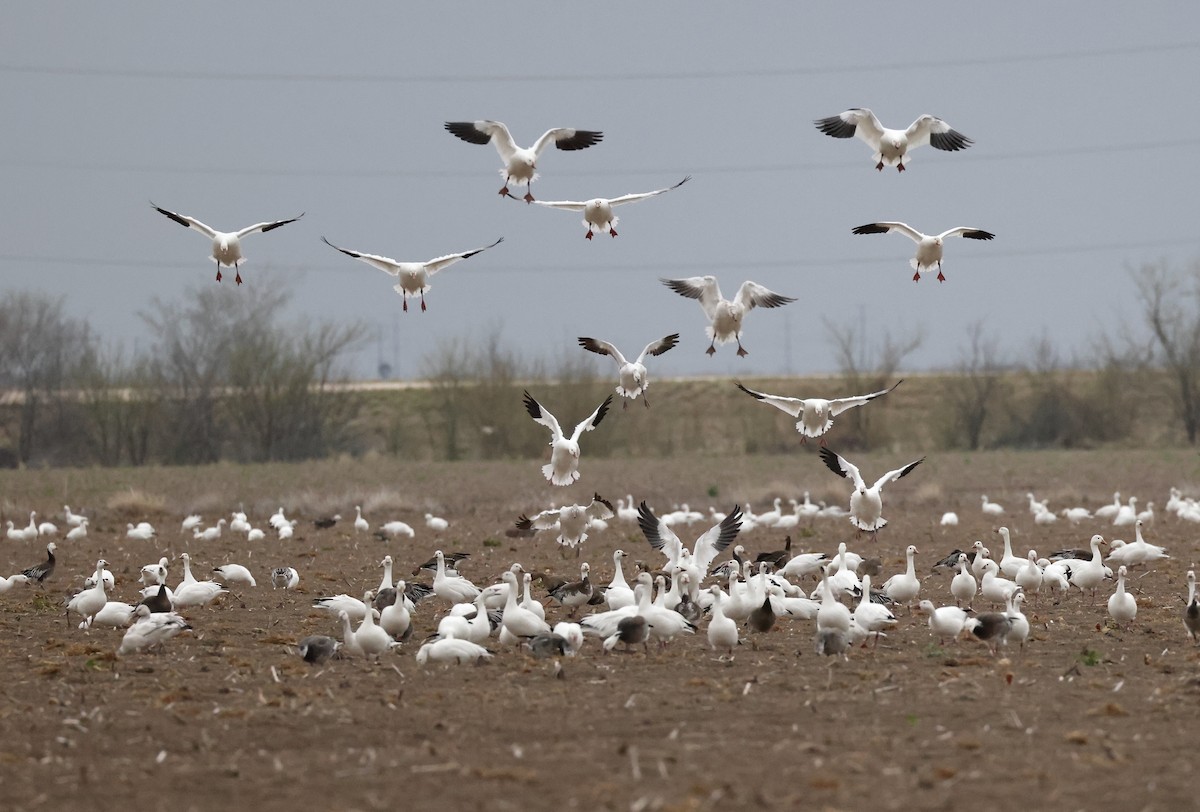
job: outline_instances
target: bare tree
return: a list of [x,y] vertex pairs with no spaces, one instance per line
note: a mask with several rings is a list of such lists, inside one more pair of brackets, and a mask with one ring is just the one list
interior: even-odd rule
[[[39,441],[51,436],[65,440],[64,432],[71,428],[64,411],[66,400],[63,390],[73,384],[76,371],[91,352],[90,329],[85,321],[69,317],[64,313],[63,298],[22,291],[10,291],[0,301],[0,385],[18,390],[20,397],[17,458],[21,464],[28,464],[39,451]],[[58,450],[67,443],[48,444],[46,452]],[[55,423],[53,428],[44,427],[46,422]]]
[[[847,391],[838,395],[857,395],[885,388],[895,383],[895,378],[905,359],[921,346],[925,337],[924,331],[920,326],[906,337],[894,338],[890,332],[885,332],[882,340],[874,346],[870,346],[864,333],[853,325],[838,323],[825,317],[824,322],[830,341],[833,345],[837,364]],[[871,442],[872,416],[879,413],[879,409],[851,409],[839,418],[844,437],[858,437],[858,444]]]
[[945,396],[953,416],[953,430],[969,450],[979,449],[984,427],[1004,389],[1003,376],[1003,362],[1000,355],[998,338],[994,335],[985,335],[982,319],[969,324],[967,330],[967,343],[955,368],[955,374],[945,380]]
[[1160,359],[1172,380],[1178,417],[1182,422],[1189,444],[1195,444],[1200,427],[1200,262],[1195,262],[1186,272],[1173,272],[1165,263],[1147,264],[1133,273],[1139,304],[1146,324],[1154,338],[1156,360]]

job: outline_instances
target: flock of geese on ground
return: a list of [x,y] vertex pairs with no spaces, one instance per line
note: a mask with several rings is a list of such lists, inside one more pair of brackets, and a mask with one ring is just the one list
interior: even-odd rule
[[[1065,509],[1080,521],[1111,521],[1116,528],[1133,526],[1135,540],[1126,542],[1093,535],[1086,549],[1063,549],[1044,556],[1014,553],[1008,527],[997,528],[1003,551],[996,556],[979,540],[967,551],[955,549],[931,567],[952,574],[944,596],[931,596],[916,567],[917,547],[907,546],[905,569],[872,586],[882,569],[881,561],[851,551],[841,542],[835,554],[793,551],[790,535],[783,549],[750,555],[736,540],[749,529],[789,527],[786,516],[845,516],[811,504],[807,497],[789,512],[778,509],[758,514],[736,507],[726,515],[679,509],[658,516],[646,503],[618,500],[617,520],[636,523],[652,549],[664,556],[657,570],[639,560],[636,573],[626,579],[626,551],[614,551],[612,574],[606,585],[592,581],[591,565],[582,562],[578,581],[534,573],[516,562],[492,585],[478,586],[459,572],[469,554],[437,552],[411,572],[433,574],[429,581],[396,579],[392,556],[383,557],[381,583],[357,596],[342,594],[316,598],[312,607],[330,614],[341,636],[312,635],[296,641],[295,653],[316,665],[336,656],[375,659],[410,642],[421,608],[441,613],[435,632],[415,648],[418,663],[472,663],[493,657],[491,646],[523,647],[538,657],[575,656],[595,636],[605,654],[615,649],[651,651],[703,628],[710,649],[730,659],[739,645],[790,621],[812,622],[817,654],[846,656],[855,645],[875,645],[897,625],[896,611],[924,613],[932,636],[942,645],[966,635],[985,641],[994,655],[1004,645],[1024,646],[1031,628],[1022,608],[1025,601],[1065,600],[1072,588],[1093,605],[1105,580],[1117,580],[1105,607],[1111,623],[1119,628],[1135,622],[1138,601],[1125,585],[1130,570],[1169,560],[1166,550],[1143,539],[1143,528],[1154,516],[1119,500],[1084,517],[1079,509]],[[174,587],[168,586],[168,558],[142,566],[135,602],[115,601],[116,579],[101,558],[81,589],[65,601],[66,618],[85,630],[126,629],[116,650],[119,657],[161,647],[175,635],[193,628],[187,617],[232,590],[254,590],[258,584],[249,568],[232,562],[215,567],[203,581],[193,576],[189,552],[179,553],[183,574]],[[0,581],[0,595],[19,585],[43,585],[55,575],[57,543],[49,541],[46,560]],[[1200,610],[1193,571],[1188,571],[1183,623],[1193,642],[1200,640]],[[32,516],[28,528],[8,528],[10,538],[59,537],[58,526]],[[302,578],[293,566],[278,566],[267,573],[273,589],[296,590]],[[206,529],[195,515],[185,518],[179,531],[203,541],[207,530],[224,528],[224,519]],[[1165,510],[1181,519],[1198,507],[1173,489]],[[354,524],[354,533],[374,532],[381,538],[396,538],[382,525],[373,529],[359,509]],[[158,532],[145,522],[128,526],[128,539],[156,539]],[[675,531],[715,522],[688,547]],[[426,526],[436,538],[448,528],[446,520],[427,514]],[[65,508],[69,533],[87,526],[87,519]],[[238,511],[227,526],[249,536],[246,516]],[[280,511],[268,520],[275,530],[297,526]],[[1003,508],[985,498],[986,516],[1002,516]],[[1049,509],[1030,494],[1030,513],[1035,516]],[[604,518],[584,518],[593,531],[607,525]],[[317,527],[331,528],[341,517],[314,520]],[[558,620],[551,626],[548,609],[557,606]],[[540,583],[541,597],[533,596],[533,583]],[[731,546],[733,557],[718,561]]]

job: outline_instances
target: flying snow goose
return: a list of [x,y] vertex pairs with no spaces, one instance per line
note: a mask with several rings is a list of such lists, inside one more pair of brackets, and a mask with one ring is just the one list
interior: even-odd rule
[[584,201],[534,201],[540,206],[578,212],[583,212],[584,218],[582,222],[587,228],[585,239],[593,240],[594,230],[607,231],[614,238],[618,236],[615,227],[620,219],[613,214],[613,207],[629,203],[638,202],[670,191],[679,187],[691,179],[690,175],[672,186],[645,193],[626,194],[615,198],[595,198]]
[[1109,597],[1107,605],[1108,614],[1118,626],[1130,623],[1136,618],[1137,610],[1137,603],[1135,597],[1125,589],[1125,580],[1128,569],[1124,566],[1119,566],[1117,574],[1117,583],[1115,592]]
[[419,296],[421,300],[421,311],[427,311],[424,295],[425,291],[431,288],[430,277],[461,260],[469,258],[502,242],[503,237],[489,245],[463,252],[437,257],[424,262],[407,261],[401,262],[385,256],[363,253],[340,247],[322,237],[323,241],[335,250],[366,263],[398,279],[394,289],[403,299],[403,311],[408,311],[407,299]]
[[919,282],[921,273],[937,269],[937,278],[940,283],[945,281],[941,266],[944,239],[952,237],[961,237],[978,240],[991,240],[996,236],[992,233],[973,227],[956,227],[934,235],[926,235],[901,222],[891,221],[884,221],[862,225],[852,229],[852,233],[859,235],[898,232],[907,236],[917,244],[916,254],[910,261],[910,265],[915,271],[912,281]]
[[841,477],[851,480],[855,488],[850,500],[850,522],[860,530],[876,534],[888,521],[882,517],[881,489],[884,485],[902,478],[924,461],[923,457],[900,468],[887,472],[872,485],[868,487],[861,475],[858,468],[828,448],[824,446],[818,450],[822,459],[830,470]]
[[554,128],[545,132],[531,148],[519,147],[514,141],[506,125],[495,120],[445,122],[445,129],[457,137],[470,143],[482,145],[493,142],[505,165],[500,171],[505,185],[498,191],[501,196],[510,196],[509,183],[525,184],[528,188],[524,198],[528,204],[534,201],[531,191],[531,184],[538,177],[536,163],[543,152],[552,142],[559,150],[572,151],[584,149],[599,143],[603,137],[603,132],[569,128]]
[[153,646],[159,646],[180,633],[192,629],[185,619],[173,612],[163,613],[151,613],[148,607],[140,605],[135,610],[136,620],[125,633],[117,652],[119,656],[140,651]]
[[827,444],[823,436],[830,428],[833,422],[832,418],[852,408],[863,405],[872,400],[887,394],[904,381],[902,379],[890,388],[861,396],[852,396],[833,399],[811,398],[799,398],[762,393],[751,389],[736,380],[735,385],[742,391],[758,400],[765,402],[790,415],[801,419],[795,424],[797,432],[802,434],[801,444],[809,437],[822,438],[819,444],[823,446]]
[[944,120],[928,114],[921,115],[905,130],[885,128],[872,111],[866,108],[851,108],[838,115],[815,120],[816,127],[826,135],[837,138],[849,138],[857,136],[872,148],[877,170],[882,171],[885,166],[895,165],[898,171],[905,171],[905,161],[910,150],[927,144],[944,151],[958,151],[968,147],[974,142],[949,126]]
[[676,534],[653,513],[644,500],[639,506],[639,525],[649,544],[667,557],[666,570],[671,571],[686,565],[695,570],[696,584],[719,554],[724,551],[737,536],[741,528],[741,512],[737,504],[719,523],[712,526],[696,539],[690,554]]
[[552,435],[550,443],[552,450],[551,461],[542,467],[543,475],[553,484],[559,486],[568,486],[580,477],[578,470],[580,452],[579,439],[584,431],[591,431],[598,426],[611,406],[612,395],[608,396],[596,410],[584,420],[575,426],[573,433],[568,437],[564,434],[556,417],[543,407],[525,390],[524,395],[524,404],[528,413],[534,421],[548,428]]
[[1184,615],[1184,623],[1194,645],[1200,638],[1200,604],[1197,600],[1196,593],[1196,578],[1194,570],[1189,570],[1187,574],[1188,594]]
[[786,297],[750,280],[744,281],[733,300],[723,298],[716,276],[707,275],[680,279],[659,278],[662,283],[685,298],[698,300],[709,321],[706,334],[710,339],[710,346],[705,352],[710,355],[716,354],[715,345],[736,341],[738,345],[737,355],[742,356],[748,355],[740,340],[743,320],[748,313],[757,306],[775,308],[797,301],[795,297]]
[[220,232],[192,217],[181,215],[157,206],[151,202],[152,207],[160,213],[183,226],[196,231],[211,239],[212,243],[212,258],[217,264],[216,281],[220,282],[222,278],[221,267],[234,267],[236,284],[241,285],[240,266],[245,260],[241,248],[241,240],[251,234],[259,232],[264,233],[296,221],[305,215],[302,213],[296,217],[284,220],[264,222],[249,226],[234,232]]
[[[643,362],[647,356],[660,356],[678,345],[679,333],[674,333],[647,344],[635,361],[631,362],[610,342],[588,337],[579,337],[578,341],[581,347],[591,352],[612,357],[618,368],[619,385],[615,388],[618,395],[630,400],[636,400],[639,395],[644,395],[649,383],[647,370]],[[645,407],[649,407],[648,398],[643,398]],[[623,408],[627,408],[627,403],[623,400]]]
[[522,530],[558,529],[559,533],[557,540],[560,545],[577,548],[588,538],[587,532],[593,521],[611,518],[614,514],[612,504],[598,494],[594,494],[593,500],[587,505],[575,504],[544,510],[529,518],[522,514],[515,523],[516,527]]
[[49,542],[46,546],[46,552],[47,556],[46,560],[38,563],[22,571],[22,574],[30,581],[34,581],[41,584],[54,573],[56,566],[55,552],[57,548],[55,542]]

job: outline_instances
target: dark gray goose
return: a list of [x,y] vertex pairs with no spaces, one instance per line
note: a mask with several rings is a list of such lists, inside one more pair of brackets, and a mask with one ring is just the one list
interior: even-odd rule
[[1200,604],[1197,600],[1196,593],[1196,577],[1194,571],[1189,570],[1187,574],[1188,588],[1188,597],[1184,617],[1184,622],[1194,644],[1200,637]]
[[997,653],[997,647],[1005,643],[1007,636],[1012,628],[1012,621],[1010,617],[1002,613],[988,612],[967,619],[964,625],[964,629],[969,631],[977,638],[987,643],[993,655]]
[[605,652],[609,652],[619,644],[623,644],[627,652],[634,646],[640,644],[648,651],[648,640],[651,626],[642,615],[636,615],[631,617],[622,618],[618,623],[616,632],[605,639],[603,645]]
[[333,638],[322,635],[313,635],[301,639],[297,646],[297,651],[304,661],[313,664],[321,664],[331,658],[340,648],[341,643]]
[[40,584],[54,573],[56,566],[55,551],[57,545],[53,542],[49,542],[46,547],[47,555],[47,560],[39,563],[24,570],[21,573],[30,581],[35,581]]

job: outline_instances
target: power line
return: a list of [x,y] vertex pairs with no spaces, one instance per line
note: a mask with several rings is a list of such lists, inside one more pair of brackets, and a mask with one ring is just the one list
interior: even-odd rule
[[[16,161],[0,161],[0,167],[7,169],[44,169],[57,171],[156,174],[253,177],[412,178],[438,179],[479,177],[482,171],[473,169],[449,170],[344,167],[331,169],[311,168],[296,169],[281,167],[231,167],[227,165],[202,167],[182,167],[175,165],[106,164],[85,162],[20,160]],[[989,162],[1064,157],[1081,157],[1102,154],[1120,153],[1125,154],[1200,146],[1200,137],[1194,137],[1125,144],[1093,145],[998,152],[973,151],[951,159],[958,163]],[[861,167],[865,161],[845,159],[837,161],[817,161],[771,164],[721,165],[705,167],[703,174],[722,175],[818,171]],[[689,168],[644,168],[613,170],[556,170],[554,175],[564,177],[665,176],[696,172]]]
[[[455,275],[514,273],[552,273],[558,275],[584,273],[702,271],[715,271],[729,268],[766,269],[789,268],[828,268],[903,263],[901,259],[893,260],[877,257],[842,257],[833,259],[790,259],[747,261],[743,259],[720,261],[606,264],[548,265],[519,264],[497,265],[476,269],[465,266],[455,270]],[[1200,247],[1200,237],[1187,238],[1055,246],[1025,249],[989,250],[985,258],[992,259],[1040,257],[1192,246]],[[205,270],[215,267],[194,261],[133,259],[111,260],[106,258],[0,253],[0,262],[39,265],[72,265],[82,267],[129,268],[171,270]],[[288,272],[363,273],[352,265],[326,264],[264,263],[257,265],[262,269]]]
[[442,84],[551,83],[584,83],[635,81],[708,80],[735,78],[781,78],[894,71],[994,66],[1168,53],[1200,49],[1200,42],[1186,42],[1036,53],[1024,55],[967,57],[853,65],[826,65],[780,68],[756,68],[688,71],[641,71],[600,74],[435,74],[417,76],[400,74],[339,74],[260,72],[227,72],[134,68],[113,68],[78,66],[58,66],[0,63],[0,73],[115,79],[292,83]]

